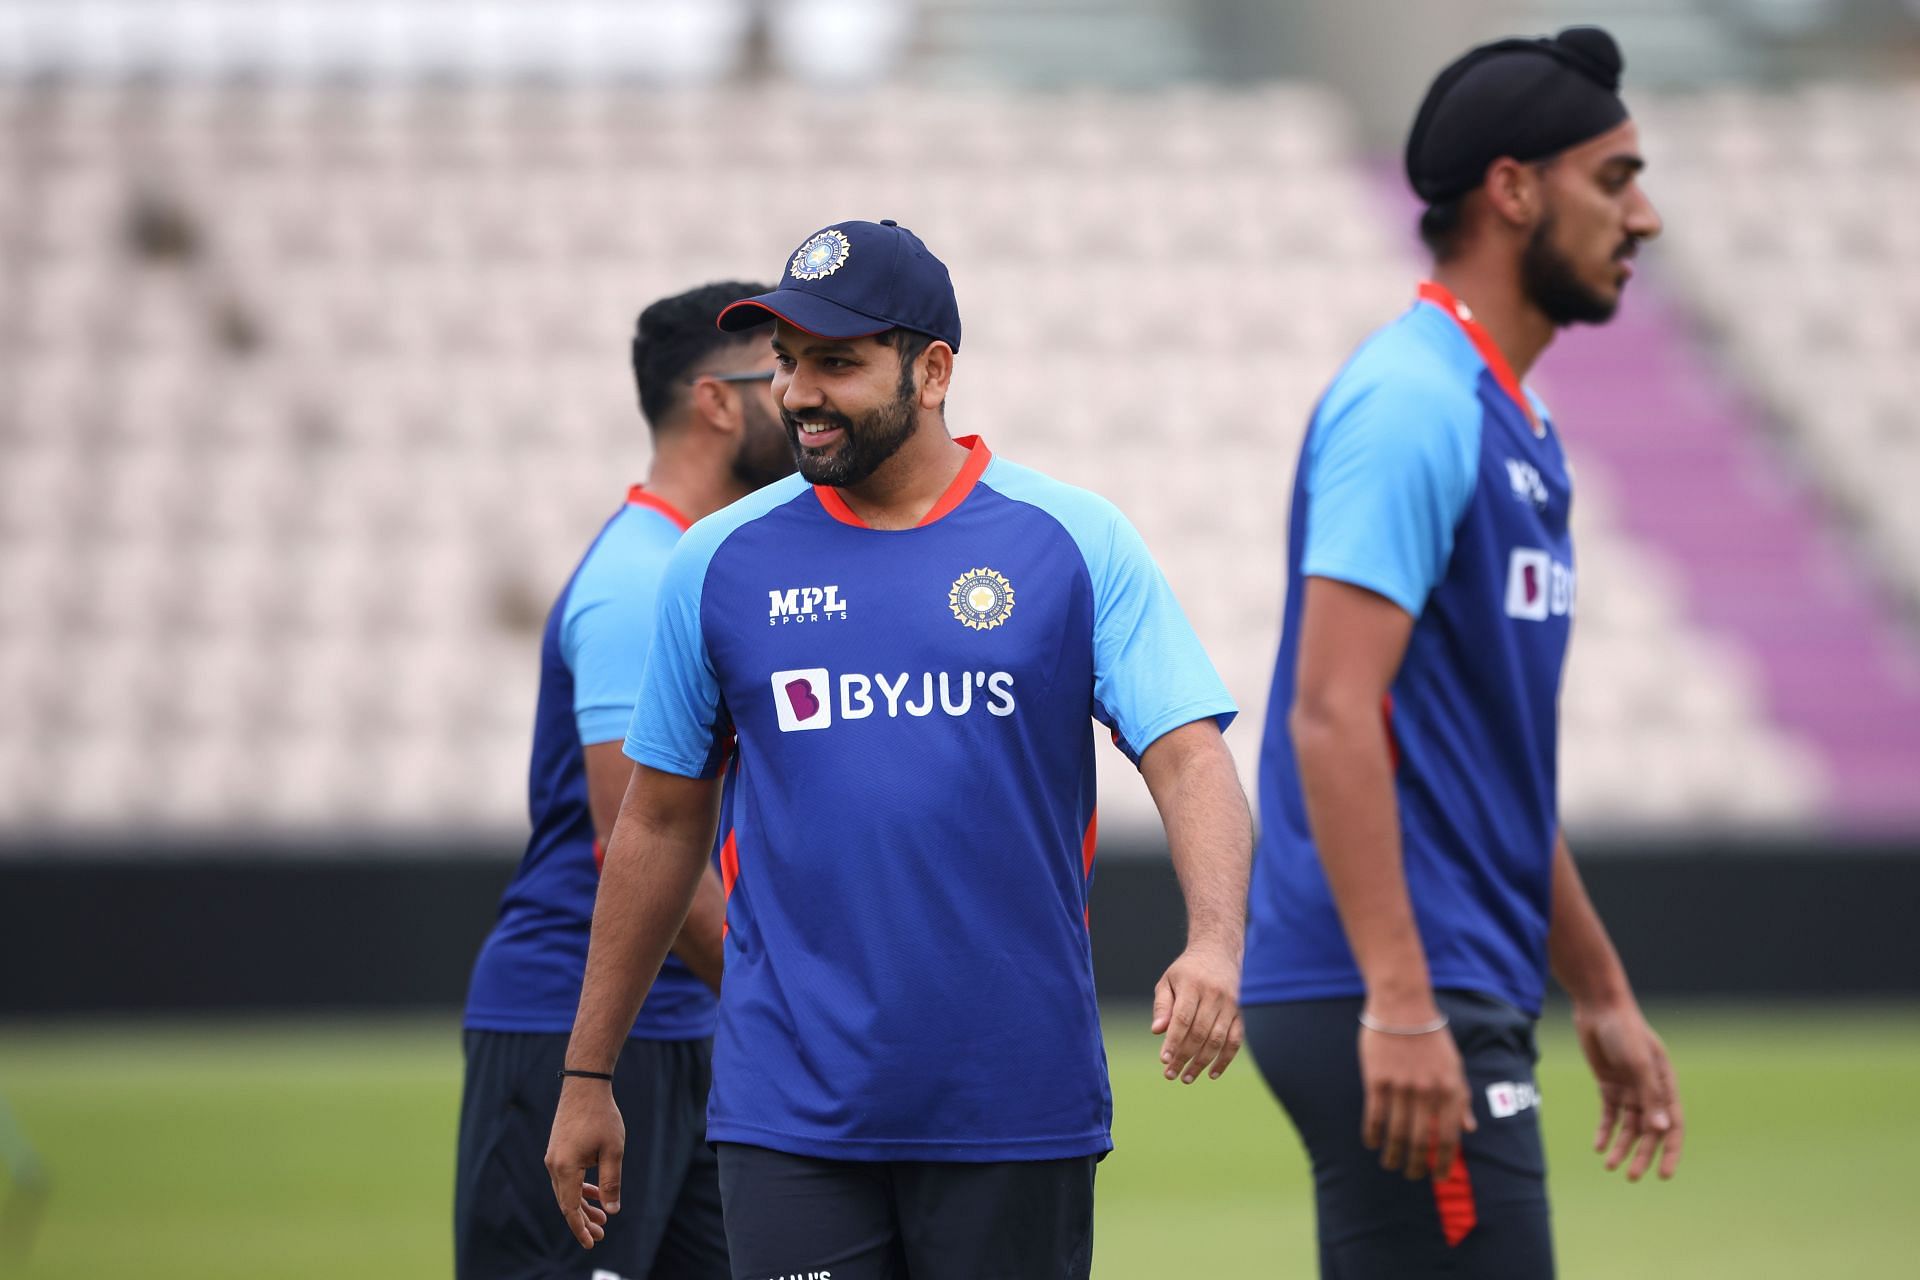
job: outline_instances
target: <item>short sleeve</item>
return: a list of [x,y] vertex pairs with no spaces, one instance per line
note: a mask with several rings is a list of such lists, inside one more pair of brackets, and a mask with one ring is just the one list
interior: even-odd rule
[[590,559],[575,579],[559,635],[563,654],[574,681],[574,713],[580,741],[587,745],[620,739],[629,725],[650,641],[656,601],[658,566],[617,565],[612,555]]
[[1428,387],[1411,378],[1369,385],[1343,404],[1329,407],[1314,427],[1304,460],[1308,506],[1301,575],[1335,579],[1377,592],[1417,618],[1433,588],[1443,579],[1452,553],[1454,531],[1474,489],[1480,445],[1478,402],[1443,387]]
[[702,589],[711,555],[691,539],[683,539],[668,561],[659,589],[649,647],[624,745],[625,754],[640,764],[688,777],[712,777],[724,758],[729,735],[723,717],[719,684],[704,637],[701,616]]
[[1169,731],[1199,719],[1215,719],[1224,730],[1238,711],[1167,582],[1136,530],[1118,511],[1112,511],[1104,548],[1087,548],[1094,593],[1094,687],[1096,716],[1114,732],[1115,742],[1135,763],[1152,743]]

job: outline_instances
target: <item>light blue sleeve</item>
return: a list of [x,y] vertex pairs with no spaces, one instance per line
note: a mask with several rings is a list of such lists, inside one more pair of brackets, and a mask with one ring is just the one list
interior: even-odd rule
[[1303,460],[1308,508],[1301,574],[1340,580],[1378,593],[1417,618],[1433,588],[1443,579],[1452,552],[1454,531],[1472,494],[1477,474],[1481,427],[1478,401],[1453,386],[1398,377],[1357,387],[1344,397],[1330,393]]
[[638,685],[638,693],[623,745],[624,753],[636,762],[685,777],[711,777],[723,759],[731,731],[723,721],[720,686],[703,633],[701,618],[702,591],[716,541],[697,525],[674,549],[660,581],[652,627],[652,641]]
[[1152,743],[1171,730],[1197,720],[1213,718],[1224,731],[1238,711],[1163,575],[1135,528],[1115,509],[1104,555],[1088,564],[1093,575],[1095,608],[1094,653],[1096,715],[1114,731],[1116,744],[1136,763]]
[[1166,580],[1137,531],[1118,509],[1103,498],[997,459],[985,479],[1007,496],[1042,507],[1066,528],[1079,548],[1091,578],[1094,612],[1093,653],[1095,716],[1113,731],[1116,744],[1135,762],[1163,734],[1196,720],[1215,719],[1223,730],[1238,711]]
[[650,643],[659,581],[672,542],[650,542],[645,531],[617,524],[602,535],[574,578],[561,624],[560,637],[562,653],[574,679],[574,714],[581,743],[593,744],[621,739],[629,723]]

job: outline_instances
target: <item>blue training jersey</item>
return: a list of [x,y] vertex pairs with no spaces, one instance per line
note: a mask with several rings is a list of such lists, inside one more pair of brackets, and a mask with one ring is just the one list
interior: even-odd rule
[[[626,505],[605,524],[552,608],[545,628],[529,781],[530,836],[525,854],[502,899],[498,921],[481,949],[471,978],[465,1025],[473,1029],[520,1032],[570,1032],[584,975],[601,856],[590,811],[583,745],[620,740],[631,717],[649,643],[661,575],[688,522],[672,507],[635,486]],[[657,1040],[699,1039],[712,1035],[716,998],[677,958],[670,955],[633,1029],[633,1036]]]
[[736,732],[720,874],[727,891],[726,975],[715,1042],[707,1137],[810,1156],[859,1160],[1005,1161],[1063,1158],[1108,1150],[1111,1107],[1086,930],[1095,827],[1095,718],[1135,760],[1165,732],[1198,719],[1230,720],[1234,706],[1138,534],[1109,502],[1005,461],[969,436],[967,465],[918,528],[887,532],[866,527],[835,492],[790,477],[697,524],[673,554],[626,752],[644,765],[686,776],[711,776]]
[[1252,880],[1242,999],[1247,1004],[1359,995],[1364,989],[1311,837],[1287,721],[1294,698],[1305,577],[1316,576],[1352,583],[1390,599],[1416,620],[1385,709],[1409,894],[1435,986],[1484,992],[1537,1015],[1543,1001],[1556,813],[1557,701],[1574,597],[1569,468],[1543,406],[1522,389],[1489,338],[1444,289],[1428,283],[1414,308],[1364,343],[1325,393],[1308,428],[1294,485],[1283,635],[1273,681],[1260,767],[1261,831]]

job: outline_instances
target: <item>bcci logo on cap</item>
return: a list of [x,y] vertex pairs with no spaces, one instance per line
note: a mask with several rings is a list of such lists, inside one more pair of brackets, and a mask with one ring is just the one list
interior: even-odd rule
[[992,569],[982,567],[970,570],[955,580],[950,589],[949,601],[954,617],[968,628],[983,631],[997,627],[1007,620],[1014,607],[1014,592],[1007,578]]
[[847,236],[837,229],[826,229],[809,238],[796,252],[789,266],[789,274],[797,280],[815,281],[835,274],[850,258],[851,246]]

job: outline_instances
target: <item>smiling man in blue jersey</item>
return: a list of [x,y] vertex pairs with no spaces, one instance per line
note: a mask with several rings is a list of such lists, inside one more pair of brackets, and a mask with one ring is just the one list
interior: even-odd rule
[[1574,1021],[1603,1099],[1596,1148],[1636,1180],[1653,1164],[1670,1177],[1680,1156],[1682,1116],[1668,1055],[1646,1022],[1574,866],[1556,814],[1557,698],[1576,594],[1568,520],[1572,478],[1553,419],[1521,380],[1561,327],[1610,319],[1631,273],[1629,258],[1661,225],[1636,179],[1643,166],[1637,134],[1617,94],[1622,58],[1605,32],[1582,27],[1550,40],[1508,40],[1475,49],[1441,72],[1421,106],[1407,148],[1408,176],[1428,207],[1421,226],[1436,263],[1413,308],[1362,345],[1319,402],[1304,443],[1293,493],[1286,611],[1261,764],[1262,833],[1254,871],[1243,995],[1250,1048],[1311,1153],[1317,1188],[1321,1275],[1331,1278],[1448,1276],[1544,1280],[1553,1270],[1532,1038],[1550,970],[1572,997]]
[[529,789],[532,835],[473,971],[465,1020],[467,1064],[456,1185],[456,1271],[461,1278],[577,1277],[581,1280],[725,1277],[728,1273],[715,1164],[705,1140],[704,1111],[720,968],[721,892],[712,870],[702,880],[699,902],[677,940],[643,1013],[621,1029],[631,1042],[611,1089],[639,1138],[628,1151],[629,1212],[606,1228],[601,1252],[590,1266],[553,1212],[540,1164],[561,1084],[559,1071],[580,990],[603,849],[631,771],[621,749],[649,644],[660,580],[670,554],[691,522],[794,470],[792,454],[768,388],[774,372],[764,336],[721,333],[714,323],[722,308],[755,286],[723,281],[654,302],[639,317],[630,351],[638,396],[654,445],[649,476],[604,525],[551,610],[544,636]]
[[637,762],[608,856],[569,1069],[547,1159],[555,1194],[577,1237],[591,1244],[598,1200],[617,1211],[622,1127],[605,1085],[630,1020],[688,908],[719,816],[728,934],[707,1135],[717,1144],[734,1277],[1075,1277],[1089,1274],[1095,1163],[1110,1147],[1110,1101],[1087,932],[1094,855],[1096,719],[1138,764],[1162,816],[1188,909],[1188,945],[1157,984],[1153,1022],[1167,1079],[1217,1076],[1234,1057],[1251,819],[1220,731],[1235,709],[1138,534],[1109,503],[993,455],[983,439],[949,437],[944,409],[962,335],[948,271],[914,234],[890,222],[844,222],[811,235],[790,258],[778,290],[740,301],[722,319],[729,328],[775,320],[776,392],[802,471],[696,525],[673,555],[626,752]]

